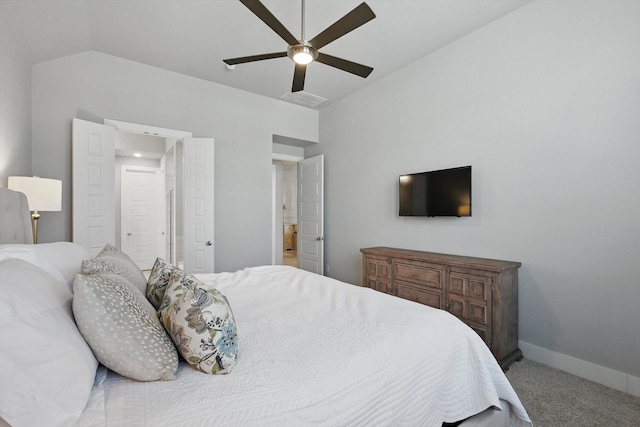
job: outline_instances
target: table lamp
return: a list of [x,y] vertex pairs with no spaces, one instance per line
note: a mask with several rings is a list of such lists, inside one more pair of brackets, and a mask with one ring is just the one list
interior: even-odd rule
[[61,211],[62,193],[62,182],[59,180],[36,177],[14,176],[8,177],[8,188],[25,194],[28,200],[29,208],[32,212],[33,232],[33,243],[37,244],[37,227],[40,216],[40,211]]

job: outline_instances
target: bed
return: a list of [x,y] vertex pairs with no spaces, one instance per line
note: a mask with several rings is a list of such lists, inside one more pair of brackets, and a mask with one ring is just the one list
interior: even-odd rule
[[238,343],[234,368],[222,376],[204,373],[180,357],[173,380],[140,381],[125,377],[99,363],[73,317],[80,294],[72,292],[90,254],[83,248],[67,241],[35,245],[11,243],[0,246],[0,425],[144,426],[221,426],[440,426],[449,424],[464,426],[532,426],[525,409],[486,345],[473,331],[449,313],[287,266],[263,266],[196,277],[196,282],[223,295],[233,312]]

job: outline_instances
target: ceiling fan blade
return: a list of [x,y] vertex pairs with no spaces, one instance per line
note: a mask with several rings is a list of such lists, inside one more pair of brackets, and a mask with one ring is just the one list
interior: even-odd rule
[[327,28],[311,40],[308,42],[312,46],[318,49],[330,43],[375,18],[375,14],[367,4],[363,2],[346,15]]
[[284,26],[259,0],[239,0],[242,3],[275,32],[290,45],[297,45],[299,42]]
[[295,67],[293,82],[291,91],[294,92],[302,91],[304,88],[304,84],[306,72],[306,65],[300,64],[296,64]]
[[280,52],[264,54],[249,56],[235,58],[225,59],[222,61],[229,65],[234,65],[251,62],[271,59],[283,57],[287,57],[287,51],[283,52]]
[[359,76],[365,78],[373,71],[373,68],[356,63],[329,55],[318,52],[318,56],[316,61],[339,69]]

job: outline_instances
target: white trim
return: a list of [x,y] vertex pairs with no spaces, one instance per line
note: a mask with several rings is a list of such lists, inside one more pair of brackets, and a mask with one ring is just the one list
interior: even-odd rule
[[272,189],[272,265],[276,265],[276,211],[276,207],[280,204],[276,202],[276,193],[277,195],[276,186],[276,165],[272,163],[272,175],[271,179]]
[[519,341],[519,346],[525,358],[535,361],[580,377],[635,396],[640,397],[640,377],[634,376],[570,356],[555,352],[523,341]]
[[628,375],[628,393],[637,397],[640,397],[640,377],[639,377]]
[[286,161],[297,162],[304,159],[304,157],[292,155],[282,154],[276,153],[272,153],[272,160],[277,160]]
[[188,137],[192,137],[192,133],[190,132],[176,130],[151,126],[108,119],[104,119],[104,124],[116,128],[117,130],[154,136],[168,138],[182,139]]

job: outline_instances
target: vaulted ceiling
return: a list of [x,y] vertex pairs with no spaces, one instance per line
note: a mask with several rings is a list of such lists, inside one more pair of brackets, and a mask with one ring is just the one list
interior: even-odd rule
[[[36,63],[88,50],[94,50],[274,98],[290,93],[294,68],[293,62],[287,57],[238,65],[232,71],[225,66],[223,59],[287,50],[287,44],[238,0],[0,0],[0,12],[3,22],[27,44],[31,61]],[[311,63],[307,69],[304,92],[327,100],[314,108],[322,108],[370,84],[517,9],[532,0],[367,0],[376,18],[324,47],[321,52],[373,67],[374,71],[365,79],[319,63]],[[310,39],[360,4],[362,0],[305,0],[305,37]],[[301,0],[262,0],[265,6],[296,38],[301,36]]]

